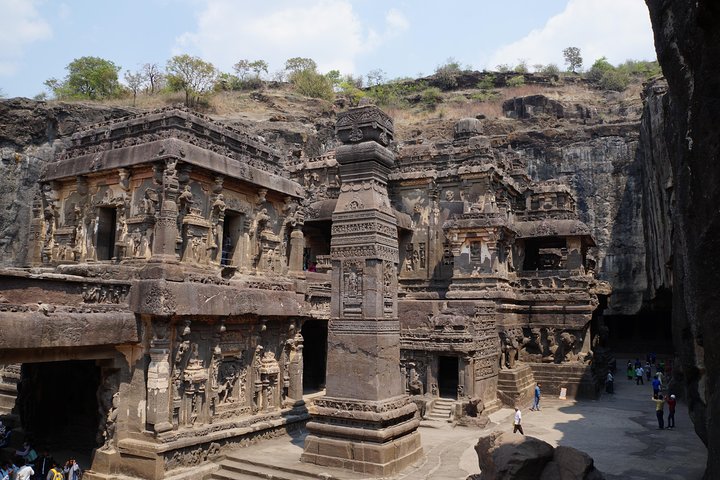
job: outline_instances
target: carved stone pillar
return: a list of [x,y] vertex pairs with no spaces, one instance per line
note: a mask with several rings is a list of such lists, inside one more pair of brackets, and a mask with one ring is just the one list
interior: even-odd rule
[[[177,220],[179,212],[177,204],[177,200],[179,192],[179,186],[178,173],[176,169],[177,160],[169,159],[165,164],[161,174],[162,180],[162,203],[157,221],[155,225],[155,231],[152,260],[156,261],[177,262],[177,257],[175,252],[177,243],[178,231]],[[161,170],[157,167],[156,174]]]
[[288,396],[289,398],[297,401],[301,401],[303,394],[303,336],[298,332],[293,339],[294,345],[290,352],[289,365],[289,383]]
[[397,317],[397,280],[398,244],[396,220],[391,209],[387,191],[388,175],[394,164],[394,156],[387,147],[393,136],[392,120],[375,106],[358,108],[339,114],[336,132],[344,144],[335,151],[343,184],[333,216],[331,247],[332,269],[331,318],[328,331],[327,396],[316,401],[317,413],[309,423],[302,461],[322,465],[345,468],[375,476],[393,475],[422,456],[418,426],[417,408],[404,391],[400,374],[399,323]]
[[171,430],[173,427],[170,421],[170,402],[171,398],[170,381],[170,365],[169,360],[170,350],[169,340],[163,339],[161,340],[154,340],[149,350],[150,360],[147,376],[147,423],[154,426],[155,433],[159,433]]
[[301,225],[297,225],[290,234],[290,244],[289,267],[289,271],[293,273],[303,272],[303,253],[305,244],[304,239],[304,235],[301,228]]

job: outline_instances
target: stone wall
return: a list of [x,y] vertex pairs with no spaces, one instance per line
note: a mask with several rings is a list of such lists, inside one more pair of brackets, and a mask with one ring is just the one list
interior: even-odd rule
[[720,168],[720,132],[717,127],[720,122],[720,74],[717,59],[720,55],[720,5],[710,0],[647,0],[654,32],[656,49],[669,89],[662,103],[667,123],[662,133],[667,146],[668,158],[663,164],[672,168],[674,207],[672,211],[673,229],[673,338],[682,364],[690,411],[697,433],[708,446],[708,460],[705,478],[720,478],[720,388],[720,331],[717,327],[717,319],[720,312],[720,295],[716,292],[720,281],[720,257],[716,254],[720,241]]

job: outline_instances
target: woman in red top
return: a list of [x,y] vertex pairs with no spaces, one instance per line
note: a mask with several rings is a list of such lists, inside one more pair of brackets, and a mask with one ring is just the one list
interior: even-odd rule
[[675,395],[673,394],[668,398],[667,402],[669,411],[668,418],[668,428],[674,428],[675,424],[675,420],[674,419],[675,415],[676,401]]

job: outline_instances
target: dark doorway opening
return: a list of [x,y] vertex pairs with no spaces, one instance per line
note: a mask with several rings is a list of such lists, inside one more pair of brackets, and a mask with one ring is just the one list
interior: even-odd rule
[[438,356],[438,384],[440,396],[448,398],[457,398],[457,389],[459,384],[458,380],[459,376],[458,357],[448,356]]
[[100,207],[98,210],[98,219],[97,230],[96,247],[97,260],[111,260],[114,255],[115,246],[116,224],[116,209],[109,207]]
[[232,265],[233,257],[241,235],[243,220],[243,215],[238,212],[227,210],[226,209],[223,224],[223,238],[222,245],[221,266]]
[[89,456],[90,452],[97,447],[97,436],[100,418],[98,410],[97,393],[100,381],[100,370],[93,361],[64,361],[44,363],[27,363],[22,365],[22,379],[18,387],[17,405],[21,423],[27,438],[31,440],[36,448],[43,450],[82,453]]
[[326,376],[327,350],[327,321],[321,320],[311,320],[304,323],[301,332],[304,340],[303,353],[303,387],[304,393],[311,393],[319,391],[325,388]]

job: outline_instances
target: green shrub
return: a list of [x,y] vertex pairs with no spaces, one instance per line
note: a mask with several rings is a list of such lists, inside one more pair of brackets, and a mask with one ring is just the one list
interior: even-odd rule
[[507,82],[508,87],[517,87],[521,86],[525,84],[525,79],[523,75],[518,75],[510,78]]
[[483,90],[490,90],[494,88],[496,79],[495,75],[491,74],[485,74],[481,80],[477,83],[476,88]]
[[630,81],[629,75],[616,69],[605,71],[599,82],[599,86],[604,90],[609,90],[621,92],[626,89]]
[[443,90],[449,90],[457,86],[457,78],[462,71],[458,62],[452,58],[449,58],[444,65],[438,66],[435,71],[435,77],[438,83]]
[[313,69],[306,69],[293,72],[290,76],[290,81],[294,86],[296,91],[302,95],[314,98],[321,98],[330,101],[334,100],[334,94],[332,82],[324,75],[318,73]]
[[430,87],[421,92],[421,100],[424,105],[430,108],[435,108],[438,104],[442,102],[442,93],[440,89],[436,87]]
[[559,75],[560,73],[560,68],[555,64],[551,63],[549,64],[544,66],[540,71],[541,73],[549,75]]

